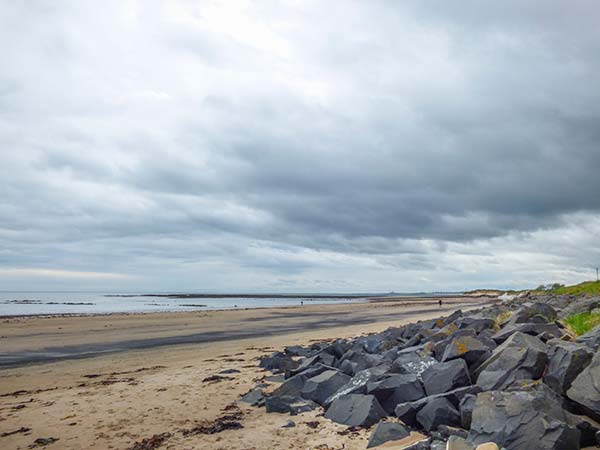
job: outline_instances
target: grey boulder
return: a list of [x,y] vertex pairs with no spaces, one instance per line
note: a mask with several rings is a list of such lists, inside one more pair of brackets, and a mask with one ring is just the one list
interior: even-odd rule
[[513,334],[519,332],[535,336],[542,336],[552,338],[560,338],[563,334],[560,328],[554,323],[519,323],[515,324],[508,324],[492,336],[492,339],[499,344],[503,342]]
[[472,420],[468,440],[475,445],[492,442],[509,450],[573,450],[579,448],[580,436],[580,431],[566,423],[567,417],[562,407],[551,398],[539,392],[516,391],[512,392],[492,391],[480,393],[477,397],[472,415]]
[[240,401],[250,404],[252,406],[263,406],[265,403],[265,398],[262,389],[254,389],[244,395],[240,399]]
[[399,353],[398,357],[393,362],[393,367],[397,372],[405,374],[413,374],[419,376],[430,367],[438,363],[436,359],[430,356],[424,356],[418,352],[407,352],[405,353]]
[[450,391],[457,388],[472,385],[471,380],[466,362],[462,359],[456,359],[447,362],[439,363],[430,367],[422,373],[422,379],[427,395],[429,396]]
[[591,361],[593,356],[593,352],[588,347],[581,343],[575,343],[558,340],[553,340],[549,342],[549,360],[548,367],[544,376],[544,382],[556,392],[563,395],[570,387],[575,378],[586,368]]
[[378,446],[386,442],[403,439],[410,435],[410,431],[404,425],[394,422],[379,422],[370,436],[367,446],[367,448],[370,448]]
[[459,358],[463,359],[470,367],[483,359],[491,356],[491,352],[492,349],[478,338],[471,336],[454,338],[446,347],[441,359],[443,362],[453,360]]
[[323,404],[326,406],[330,404],[341,396],[353,393],[365,393],[367,390],[367,385],[369,382],[377,380],[383,376],[390,369],[385,366],[379,366],[373,368],[362,370],[355,375],[345,384],[328,397]]
[[271,413],[275,412],[280,413],[290,413],[291,415],[295,415],[304,412],[313,410],[319,407],[315,402],[298,397],[292,396],[282,396],[270,396],[265,398],[266,413]]
[[597,326],[583,335],[577,338],[576,342],[585,344],[586,346],[595,351],[600,347],[600,326]]
[[495,349],[491,356],[478,368],[477,385],[484,390],[490,390],[503,389],[521,379],[540,379],[546,366],[547,358],[547,346],[536,337],[517,332]]
[[329,397],[337,391],[350,380],[349,376],[336,370],[328,370],[320,374],[306,380],[301,392],[302,397],[314,401],[319,404],[323,405],[328,397]]
[[600,420],[600,353],[596,353],[587,367],[575,378],[567,392],[567,397],[576,403],[579,409],[584,413],[597,420]]
[[394,374],[382,380],[368,383],[366,392],[375,396],[388,414],[392,414],[396,406],[400,403],[418,400],[426,395],[421,382],[417,376],[412,374]]
[[353,394],[348,394],[340,397],[333,402],[325,413],[325,417],[337,423],[355,427],[368,427],[376,423],[382,418],[386,416],[386,412],[381,406],[375,397],[371,395]]
[[425,430],[429,431],[436,430],[440,424],[441,425],[460,426],[460,417],[459,413],[455,408],[450,401],[442,397],[429,401],[416,415],[416,420]]

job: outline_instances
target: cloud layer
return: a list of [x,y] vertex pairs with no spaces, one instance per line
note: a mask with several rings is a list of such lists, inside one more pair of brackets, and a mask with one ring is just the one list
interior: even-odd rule
[[322,291],[403,291],[469,288],[482,285],[510,287],[589,278],[600,259],[600,89],[600,35],[596,2],[504,2],[495,6],[466,1],[458,8],[446,2],[168,2],[42,2],[4,2],[0,8],[0,40],[4,62],[0,74],[0,281],[7,289],[72,288]]

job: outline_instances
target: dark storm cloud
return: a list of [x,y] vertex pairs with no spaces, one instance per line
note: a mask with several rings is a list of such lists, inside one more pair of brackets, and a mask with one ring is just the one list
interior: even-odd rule
[[[1,38],[8,63],[0,71],[0,196],[0,265],[7,267],[41,267],[127,273],[150,277],[169,263],[172,277],[189,285],[189,273],[228,273],[240,287],[259,274],[256,283],[286,285],[291,275],[310,274],[295,283],[318,283],[317,272],[328,274],[343,289],[341,267],[362,266],[365,287],[383,283],[375,274],[383,267],[423,272],[422,283],[429,283],[426,273],[440,267],[466,272],[463,283],[479,281],[478,264],[497,264],[490,255],[506,244],[506,265],[518,266],[510,251],[531,253],[526,244],[544,238],[548,244],[571,227],[581,230],[582,242],[595,233],[600,207],[600,92],[597,88],[600,65],[600,41],[595,2],[504,2],[491,5],[478,2],[378,2],[364,3],[289,3],[177,3],[149,8],[143,3],[110,3],[101,10],[60,2],[3,5]],[[481,259],[468,268],[458,263],[474,249]],[[542,252],[538,262],[553,256]]]

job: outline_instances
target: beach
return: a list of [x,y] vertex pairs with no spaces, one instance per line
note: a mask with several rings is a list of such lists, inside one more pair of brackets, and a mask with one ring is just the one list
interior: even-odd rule
[[[271,414],[235,401],[270,374],[258,368],[258,358],[289,345],[306,345],[312,342],[378,332],[390,327],[449,314],[456,309],[469,309],[491,302],[488,298],[446,298],[442,308],[435,299],[404,299],[352,304],[308,305],[303,307],[269,308],[223,311],[52,317],[19,317],[2,319],[0,387],[0,447],[4,449],[27,449],[38,439],[59,439],[39,442],[40,447],[63,449],[127,449],[147,438],[163,439],[160,448],[229,450],[272,449],[364,449],[368,432],[347,432],[345,427],[319,418],[317,410],[293,417],[296,427],[281,428],[291,418],[287,415]],[[234,414],[243,428],[211,434],[199,433],[197,427],[218,424],[219,418]],[[266,381],[274,388],[278,383]]]

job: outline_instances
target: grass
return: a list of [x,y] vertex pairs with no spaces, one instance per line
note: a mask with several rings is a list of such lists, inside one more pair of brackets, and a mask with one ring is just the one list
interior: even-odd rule
[[570,316],[564,320],[565,324],[577,335],[579,336],[586,333],[596,326],[600,325],[600,313],[581,313]]
[[562,295],[600,295],[600,281],[587,281],[576,285],[568,286],[564,286],[548,291],[553,294]]

